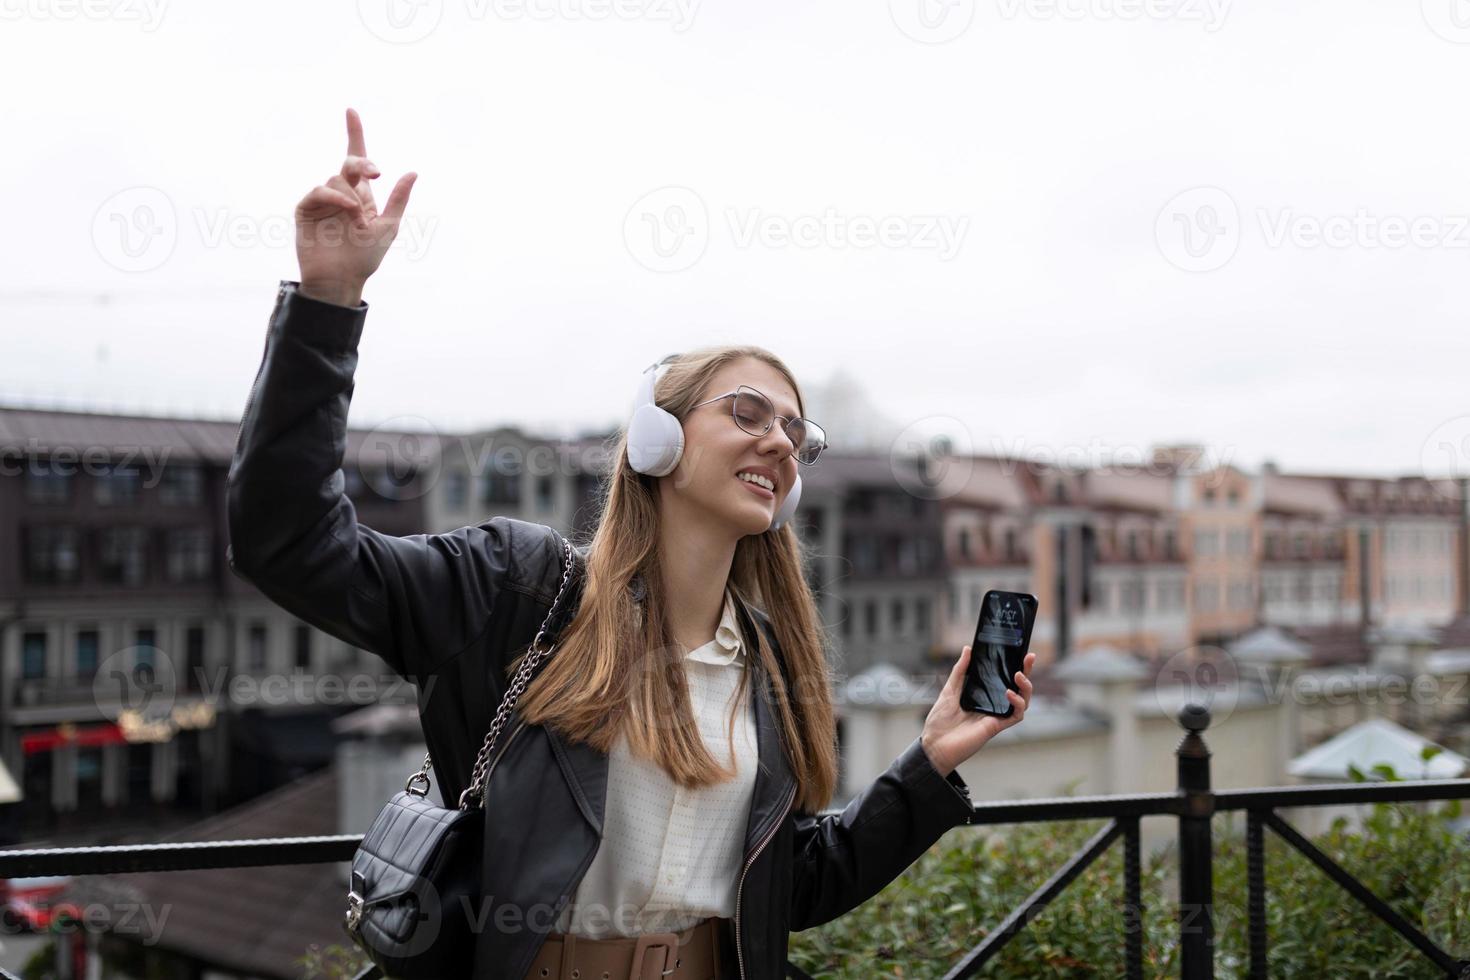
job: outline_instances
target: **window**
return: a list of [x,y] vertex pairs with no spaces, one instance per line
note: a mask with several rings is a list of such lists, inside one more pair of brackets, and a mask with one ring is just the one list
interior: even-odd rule
[[1163,540],[1164,558],[1171,559],[1177,558],[1177,544],[1175,532],[1172,530],[1165,530],[1163,536]]
[[257,623],[250,626],[247,639],[247,670],[252,673],[264,673],[266,668],[267,646],[267,630],[265,624]]
[[79,536],[77,529],[72,527],[30,527],[25,529],[26,545],[26,578],[32,583],[65,583],[77,581],[80,573]]
[[908,538],[903,538],[898,541],[897,553],[898,563],[898,570],[900,574],[909,575],[916,574],[919,570],[919,558],[915,540]]
[[47,667],[46,656],[47,634],[43,631],[26,631],[22,638],[22,678],[28,680],[46,677]]
[[95,677],[98,666],[99,634],[95,629],[79,630],[76,636],[75,659],[75,675],[78,681],[86,683]]
[[63,504],[69,502],[71,497],[72,473],[57,470],[47,461],[33,461],[26,468],[25,490],[27,502],[37,504]]
[[1293,549],[1293,553],[1296,558],[1308,558],[1310,550],[1310,541],[1308,535],[1304,532],[1299,532],[1294,536]]
[[875,600],[870,599],[865,602],[864,610],[865,618],[865,632],[867,637],[872,638],[877,636],[877,604]]
[[1017,543],[1016,530],[1007,528],[1004,534],[1004,540],[1005,556],[1006,560],[1011,561],[1016,560],[1017,556]]
[[1120,598],[1120,605],[1123,611],[1139,611],[1143,609],[1144,597],[1144,587],[1142,581],[1123,581],[1119,584]]
[[962,557],[967,559],[971,557],[971,542],[969,530],[963,528],[958,531],[958,547],[959,553]]
[[151,627],[144,627],[136,630],[135,635],[135,664],[140,666],[145,664],[151,667],[156,665],[156,630]]
[[299,624],[295,627],[294,636],[294,664],[298,670],[309,671],[311,667],[312,641],[310,625]]
[[488,468],[481,476],[481,504],[493,506],[518,506],[520,502],[520,474],[504,474]]
[[141,477],[137,467],[118,463],[104,464],[94,478],[94,499],[97,504],[105,506],[124,506],[136,504],[139,498],[139,492],[141,485]]
[[891,613],[892,631],[894,635],[900,635],[904,633],[906,629],[905,620],[905,602],[901,599],[893,599],[891,603]]
[[1208,556],[1217,554],[1219,549],[1219,534],[1218,529],[1197,530],[1195,534],[1195,554],[1202,556]]
[[1137,560],[1140,555],[1138,536],[1137,532],[1131,530],[1127,532],[1125,550],[1127,558],[1131,560]]
[[162,472],[159,484],[159,497],[164,504],[174,506],[198,506],[203,500],[203,468],[195,464],[173,464],[165,467]]
[[876,572],[879,566],[877,544],[871,535],[864,534],[855,536],[852,540],[852,555],[854,570],[858,572],[869,573]]
[[146,529],[134,527],[101,528],[97,531],[98,549],[98,575],[103,581],[130,585],[142,584],[146,576]]
[[554,505],[554,479],[548,475],[537,476],[535,481],[536,493],[536,500],[538,509],[544,512],[552,510]]
[[1219,586],[1217,581],[1204,581],[1196,583],[1194,601],[1196,609],[1203,611],[1213,611],[1217,609],[1219,604]]
[[209,530],[201,528],[176,528],[165,531],[165,565],[168,581],[176,583],[203,582],[209,578],[210,570],[211,544]]
[[202,691],[205,667],[205,651],[206,635],[203,625],[191,625],[186,631],[186,675],[184,679],[184,690],[193,693]]
[[915,627],[920,635],[927,635],[929,631],[930,605],[928,598],[921,597],[916,600],[915,607]]
[[445,495],[446,499],[446,507],[452,510],[464,510],[468,504],[469,479],[467,472],[460,470],[454,470],[447,474]]

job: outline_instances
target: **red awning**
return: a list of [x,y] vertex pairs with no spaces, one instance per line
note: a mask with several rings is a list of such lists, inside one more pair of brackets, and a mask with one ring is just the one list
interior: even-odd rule
[[82,727],[66,724],[51,729],[27,731],[21,735],[22,753],[27,755],[51,750],[62,745],[93,746],[127,742],[122,730],[114,721],[103,724]]

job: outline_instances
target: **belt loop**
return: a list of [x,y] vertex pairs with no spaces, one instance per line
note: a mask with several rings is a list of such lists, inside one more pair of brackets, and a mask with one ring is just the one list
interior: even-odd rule
[[576,953],[577,937],[575,933],[569,932],[561,935],[560,963],[558,965],[558,980],[574,980],[573,971],[576,961]]

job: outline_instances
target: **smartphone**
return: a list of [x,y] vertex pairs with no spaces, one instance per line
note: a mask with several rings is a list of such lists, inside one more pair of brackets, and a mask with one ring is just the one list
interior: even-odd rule
[[1037,597],[1025,593],[991,590],[983,596],[980,615],[971,649],[969,664],[959,702],[965,710],[1005,717],[1013,714],[1014,706],[1006,696],[1007,689],[1020,693],[1013,676],[1021,670],[1029,645],[1038,603]]

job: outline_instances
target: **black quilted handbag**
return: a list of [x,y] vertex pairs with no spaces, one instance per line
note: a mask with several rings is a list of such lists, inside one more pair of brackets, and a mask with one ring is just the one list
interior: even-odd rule
[[344,929],[386,976],[403,980],[436,980],[469,975],[473,954],[475,924],[480,921],[480,890],[483,838],[483,798],[487,764],[500,730],[535,669],[555,649],[539,647],[565,592],[574,563],[572,544],[564,539],[565,568],[559,592],[496,713],[474,765],[471,782],[461,795],[457,808],[442,807],[428,799],[430,755],[378,814],[353,858]]

